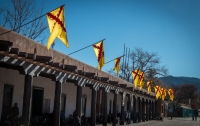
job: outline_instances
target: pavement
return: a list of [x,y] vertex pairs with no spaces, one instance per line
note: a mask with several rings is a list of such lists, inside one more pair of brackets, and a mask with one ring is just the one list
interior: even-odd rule
[[[154,120],[148,121],[137,123],[132,123],[126,126],[200,126],[200,117],[197,117],[197,121],[193,121],[192,118],[193,117],[187,118],[179,118],[175,117],[177,118],[174,117],[171,121],[171,118],[166,118],[166,117],[162,120],[164,121],[160,121]],[[112,126],[112,122],[111,124],[106,125],[108,126]],[[102,125],[97,125],[100,126]],[[124,124],[126,124],[125,122]],[[118,124],[117,126],[119,126]]]

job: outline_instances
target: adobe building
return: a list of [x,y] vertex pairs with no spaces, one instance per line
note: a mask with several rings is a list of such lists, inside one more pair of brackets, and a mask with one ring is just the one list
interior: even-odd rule
[[[17,33],[8,31],[8,30],[0,26],[0,104],[0,116],[2,120],[9,112],[14,103],[18,103],[19,111],[19,117],[22,117],[22,121],[25,126],[29,126],[31,118],[35,116],[42,115],[45,113],[53,113],[54,126],[60,126],[60,111],[63,110],[66,118],[68,118],[76,110],[79,117],[83,114],[91,120],[91,126],[95,125],[97,121],[102,121],[103,125],[106,126],[108,122],[108,114],[112,114],[114,120],[111,120],[114,126],[116,125],[116,120],[117,113],[121,113],[121,125],[124,125],[124,112],[130,109],[132,113],[131,118],[132,123],[148,121],[156,118],[156,115],[161,115],[161,103],[155,100],[155,95],[153,92],[147,95],[147,91],[143,89],[142,90],[134,89],[132,84],[126,81],[99,70],[89,65],[61,53],[53,49],[47,50],[46,47],[36,42]],[[65,57],[68,58],[62,62]]]

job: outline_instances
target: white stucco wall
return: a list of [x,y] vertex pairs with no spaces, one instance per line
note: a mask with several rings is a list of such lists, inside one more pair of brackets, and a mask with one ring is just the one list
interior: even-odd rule
[[110,92],[108,92],[108,96],[107,101],[108,99],[107,104],[107,114],[109,114],[109,110],[110,108],[109,109],[110,105],[110,100],[111,102],[111,113],[113,113],[113,104],[114,94]]
[[[114,94],[109,92],[108,95],[107,108],[107,113],[109,113],[109,109],[110,99],[112,101],[111,112],[112,114],[113,112],[113,106]],[[117,110],[118,108],[118,113],[121,113],[121,109],[122,97],[119,93],[117,96],[117,103],[118,107]],[[126,95],[125,100],[124,109],[126,112],[127,108],[127,104],[128,98]]]
[[[15,104],[13,103],[18,103],[19,113],[19,118],[22,114],[23,101],[24,85],[25,75],[21,75],[17,70],[13,70],[0,67],[0,103],[0,115],[1,117],[2,108],[3,96],[4,84],[9,84],[14,86],[12,102],[12,106]],[[50,108],[50,112],[54,111],[53,110],[55,89],[55,82],[51,81],[52,80],[44,77],[34,77],[33,79],[32,90],[33,92],[33,86],[44,88],[44,92],[43,99],[50,99],[51,101]]]
[[23,95],[24,87],[24,80],[25,76],[24,75],[20,75],[18,71],[0,67],[0,118],[2,113],[2,108],[3,96],[4,84],[9,84],[14,86],[13,92],[12,105],[13,107],[14,103],[18,103],[19,111],[19,116],[23,115],[22,114]]
[[[69,117],[69,115],[73,115],[74,110],[75,112],[76,106],[76,94],[77,88],[74,84],[70,83],[64,83],[62,87],[62,93],[66,94],[66,99],[65,114],[66,117]],[[88,87],[83,87],[82,90],[82,97],[83,95],[87,97],[86,112],[86,117],[90,117],[91,113],[91,100],[92,90]]]
[[73,115],[74,110],[75,112],[76,106],[76,92],[77,88],[74,84],[70,83],[64,83],[62,86],[62,93],[66,94],[66,101],[65,112],[65,116],[68,117],[70,116],[68,115]]
[[86,117],[90,117],[91,115],[91,102],[92,94],[92,90],[88,87],[83,87],[82,92],[82,97],[84,94],[87,98],[86,111]]
[[122,97],[119,93],[117,96],[117,101],[118,109],[118,113],[121,113],[121,107]]
[[[13,70],[0,67],[0,117],[2,112],[2,108],[3,94],[4,84],[7,84],[14,85],[13,98],[12,105],[16,102],[18,103],[19,111],[19,116],[23,115],[22,114],[23,99],[24,83],[25,77],[24,75],[20,75],[18,71],[17,70]],[[53,112],[54,103],[55,87],[55,82],[48,78],[42,77],[34,77],[33,80],[32,89],[33,87],[34,86],[44,88],[44,94],[43,99],[49,99],[51,100],[50,105],[50,112]],[[62,86],[62,93],[66,94],[65,114],[66,117],[69,117],[70,114],[73,115],[73,113],[76,108],[76,92],[77,88],[74,84],[70,83],[63,83]],[[82,91],[82,95],[83,95],[87,96],[86,113],[86,117],[90,117],[91,115],[91,106],[92,90],[88,87],[83,87]],[[111,112],[112,114],[113,112],[113,104],[114,94],[110,92],[108,92],[108,98],[107,105],[108,111],[107,111],[109,114],[109,108],[110,100],[112,101]],[[118,93],[117,98],[118,112],[122,113],[121,112],[121,108],[122,96]],[[127,102],[128,98],[126,95],[124,109],[126,112],[127,108]],[[138,110],[138,105],[137,106],[137,112]],[[138,104],[138,100],[137,99],[137,104]]]
[[51,113],[53,112],[54,104],[55,88],[55,82],[48,78],[42,77],[34,77],[33,79],[32,90],[33,92],[33,87],[35,86],[37,87],[44,88],[44,89],[43,102],[44,100],[45,99],[50,99],[50,113]]

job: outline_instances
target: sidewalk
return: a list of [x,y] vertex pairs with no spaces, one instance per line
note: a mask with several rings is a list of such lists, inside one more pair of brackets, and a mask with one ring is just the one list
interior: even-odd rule
[[[171,118],[169,118],[165,117],[163,120],[163,121],[154,120],[148,121],[137,123],[132,123],[128,125],[125,126],[200,126],[200,117],[197,118],[197,121],[193,121],[192,118],[193,117],[187,118],[180,118],[174,117],[171,121]],[[110,123],[106,126],[112,126],[112,123]],[[101,126],[103,125],[99,125],[97,126]],[[117,126],[119,126],[118,123]],[[125,122],[124,124],[126,124]]]

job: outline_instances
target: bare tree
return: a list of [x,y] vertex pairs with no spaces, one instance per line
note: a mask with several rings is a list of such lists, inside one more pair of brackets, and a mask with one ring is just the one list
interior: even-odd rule
[[[136,48],[130,53],[129,58],[130,58],[129,62],[124,62],[120,67],[119,77],[126,80],[130,82],[133,82],[131,81],[130,80],[132,75],[132,71],[138,68],[140,68],[141,71],[145,72],[145,81],[150,80],[154,81],[153,82],[153,85],[157,84],[161,84],[162,86],[162,82],[158,79],[156,78],[159,76],[167,76],[168,74],[168,69],[164,66],[159,65],[161,64],[160,57],[158,57],[158,54],[153,52],[154,53],[150,53],[146,51],[144,51],[140,48]],[[107,71],[112,74],[111,70]]]
[[199,103],[200,101],[200,92],[198,91],[198,87],[194,86],[196,85],[190,84],[184,84],[179,86],[178,84],[177,86],[173,85],[172,87],[174,91],[174,101],[177,106],[180,103],[189,104],[189,99],[191,100],[191,104],[196,106],[200,107]]
[[[11,2],[7,4],[9,5],[4,4],[4,6],[1,6],[0,9],[0,16],[1,18],[0,25],[25,36],[36,41],[43,43],[43,41],[45,38],[45,37],[42,33],[44,32],[47,27],[47,23],[44,19],[44,16],[43,18],[39,18],[43,13],[44,8],[44,4],[42,3],[38,3],[34,0],[12,0],[7,2]],[[22,27],[22,25],[23,25],[30,21],[32,21],[32,22]],[[37,20],[33,20],[37,18],[38,18]]]

